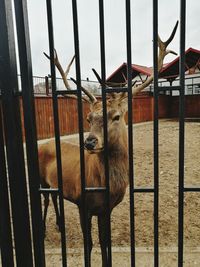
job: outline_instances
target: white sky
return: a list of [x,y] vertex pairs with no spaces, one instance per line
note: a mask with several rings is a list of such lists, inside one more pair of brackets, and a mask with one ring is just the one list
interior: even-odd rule
[[[100,73],[99,27],[98,4],[99,0],[77,0],[79,19],[79,33],[80,43],[81,71],[82,79],[90,78],[91,80],[95,80],[94,75],[90,69],[94,68]],[[126,61],[125,10],[125,0],[104,0],[105,7],[106,53],[106,59],[107,77],[120,65]],[[153,34],[152,29],[152,0],[137,0],[131,1],[132,15],[132,63],[144,65],[148,66],[152,66],[152,38]],[[43,55],[43,51],[49,52],[48,43],[46,8],[45,1],[37,0],[28,0],[28,5],[33,67],[33,74],[43,76],[49,74],[49,62]],[[53,0],[54,29],[55,47],[57,50],[61,63],[65,69],[74,53],[72,14],[71,0]],[[165,40],[168,37],[180,15],[180,0],[158,0],[159,4],[159,31],[161,39]],[[190,47],[200,49],[200,0],[187,1],[186,28],[186,49]],[[179,52],[179,27],[175,38],[170,45],[170,49]],[[72,67],[69,77],[75,77],[74,67]],[[166,63],[175,58],[173,56],[167,56]]]

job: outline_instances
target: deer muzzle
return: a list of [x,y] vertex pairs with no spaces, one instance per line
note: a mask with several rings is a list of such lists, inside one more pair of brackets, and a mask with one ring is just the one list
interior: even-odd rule
[[91,134],[91,135],[88,136],[85,141],[84,145],[85,149],[89,150],[90,151],[91,151],[95,149],[98,142],[98,140],[95,136]]

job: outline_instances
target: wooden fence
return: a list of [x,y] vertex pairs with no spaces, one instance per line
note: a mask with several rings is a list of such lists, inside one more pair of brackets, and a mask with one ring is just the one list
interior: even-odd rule
[[[189,95],[185,97],[185,117],[190,118],[200,118],[200,95]],[[172,98],[170,105],[169,117],[178,117],[179,109],[179,99],[177,96]]]
[[[38,139],[43,139],[53,137],[54,135],[53,111],[52,106],[52,98],[49,96],[40,96],[35,98],[35,105],[36,119],[37,131]],[[77,101],[74,99],[67,99],[62,97],[58,99],[59,113],[60,134],[64,135],[76,133],[78,132],[78,122]],[[153,121],[153,111],[154,101],[152,96],[146,95],[142,95],[133,98],[133,122],[136,123],[148,121]],[[159,97],[159,118],[171,118],[178,117],[179,99],[178,97],[172,97],[163,95]],[[190,96],[185,96],[186,112],[186,117],[200,117],[200,95],[194,95]],[[89,105],[84,103],[83,110],[84,118],[86,118],[86,115],[89,111]],[[85,119],[84,120],[84,128],[86,132],[88,129],[88,124]],[[22,125],[23,123],[23,115],[22,117]]]

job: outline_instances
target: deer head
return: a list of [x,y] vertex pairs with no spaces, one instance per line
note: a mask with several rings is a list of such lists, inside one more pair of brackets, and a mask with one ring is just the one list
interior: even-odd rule
[[[120,95],[116,94],[112,94],[107,100],[107,119],[108,141],[108,147],[110,151],[118,149],[122,145],[127,145],[126,143],[127,137],[125,120],[124,117],[127,111],[127,105],[126,101],[121,99]],[[88,136],[85,141],[85,148],[91,153],[98,153],[104,150],[104,145],[103,122],[102,103],[103,102],[99,101],[93,104],[92,104],[90,108],[90,112],[87,116],[87,120],[90,126],[90,131]]]
[[[109,149],[114,149],[116,143],[118,146],[123,145],[127,146],[127,137],[124,117],[127,111],[127,93],[123,92],[124,93],[111,93],[107,100],[107,118],[108,140],[108,145]],[[85,95],[82,96],[82,100],[90,103],[90,111],[87,116],[87,120],[90,125],[90,129],[89,134],[85,141],[84,148],[90,153],[99,153],[104,150],[103,133],[103,121],[102,102],[97,100],[95,96],[91,94],[88,90],[82,87],[81,88]],[[178,20],[169,38],[164,43],[158,35],[158,45],[159,49],[158,58],[158,73],[162,68],[164,59],[167,54],[171,53],[176,55],[175,52],[167,49],[168,45],[170,44],[174,37],[178,26]],[[67,75],[72,64],[74,56],[67,68],[66,73],[62,68],[55,50],[54,58],[54,62],[62,77],[65,85],[68,90],[71,89],[67,80]],[[133,85],[132,90],[133,95],[135,95],[150,85],[153,80],[153,73],[145,82],[138,86]],[[101,84],[101,80],[98,74],[94,71],[100,84]],[[77,97],[72,95],[68,95],[68,97]],[[45,56],[49,58],[49,56],[45,54]],[[72,81],[76,82],[75,80]]]

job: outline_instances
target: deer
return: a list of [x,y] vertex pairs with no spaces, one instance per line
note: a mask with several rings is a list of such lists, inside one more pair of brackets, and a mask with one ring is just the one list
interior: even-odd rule
[[[85,235],[83,230],[84,224],[84,215],[87,217],[89,267],[91,264],[92,238],[91,231],[91,221],[93,216],[97,216],[102,262],[103,267],[108,266],[108,242],[106,228],[106,210],[107,204],[105,192],[87,192],[85,198],[85,204],[87,209],[83,210],[80,167],[80,146],[66,141],[61,141],[61,147],[63,190],[63,198],[76,204],[78,208],[80,216],[80,224],[82,228],[84,239]],[[107,142],[108,150],[109,176],[110,191],[109,204],[109,214],[122,201],[129,183],[128,178],[129,171],[128,168],[128,142],[127,129],[125,121],[125,115],[127,111],[127,92],[121,92],[119,93],[111,93],[106,101],[107,107],[107,126],[108,138]],[[102,103],[85,88],[81,87],[84,93],[82,97],[84,101],[90,103],[90,111],[87,115],[87,120],[89,124],[89,133],[84,142],[85,180],[86,187],[93,187],[97,188],[106,186],[104,155],[103,120]],[[54,141],[48,141],[47,143],[39,145],[38,150],[39,166],[42,187],[58,188],[56,161],[56,154]],[[165,56],[171,53],[177,55],[174,51],[166,49],[174,38],[178,25],[178,20],[169,38],[164,43],[158,35],[158,74],[162,68]],[[65,73],[59,61],[57,54],[55,50],[54,59],[54,63],[61,75],[64,83],[67,89],[71,89],[68,82],[67,77],[68,72],[73,60],[70,63]],[[136,95],[152,83],[154,78],[153,73],[141,85],[132,85],[132,94]],[[56,213],[56,221],[59,225],[59,213],[55,196],[53,196],[53,201]],[[43,219],[45,224],[47,210],[49,203],[47,195],[44,204],[44,215]]]

